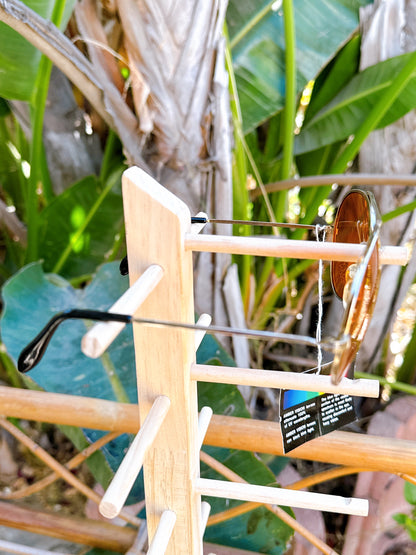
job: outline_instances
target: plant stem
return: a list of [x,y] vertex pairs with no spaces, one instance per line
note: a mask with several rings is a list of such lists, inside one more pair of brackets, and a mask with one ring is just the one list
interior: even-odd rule
[[[228,34],[225,26],[224,33],[227,39],[227,45],[225,51],[225,57],[226,69],[229,77],[230,107],[234,133],[233,164],[232,162],[233,176],[233,210],[234,218],[239,219],[249,219],[249,197],[247,189],[247,168],[246,157],[243,143],[240,137],[243,137],[243,121],[239,102],[237,86],[233,69],[231,52],[228,42]],[[248,296],[251,260],[250,256],[246,255],[237,258],[240,275],[240,280],[243,302],[246,307],[248,303]],[[249,235],[249,230],[244,228],[243,233]]]
[[329,173],[341,173],[345,171],[349,164],[357,154],[367,136],[374,130],[407,84],[415,70],[416,66],[416,51],[409,59],[407,63],[393,80],[390,86],[383,93],[355,134],[351,142],[347,145],[338,158],[333,164]]
[[371,379],[375,379],[379,381],[380,385],[387,386],[394,390],[404,392],[412,395],[416,395],[416,386],[401,382],[390,381],[383,377],[363,372],[355,371],[355,378]]
[[[38,191],[42,189],[43,183],[43,159],[44,155],[43,142],[43,131],[44,115],[52,67],[52,63],[45,55],[41,55],[34,93],[31,103],[32,140],[30,156],[30,176],[28,181],[27,210],[28,245],[26,256],[26,262],[31,262],[38,259],[38,239],[39,223],[38,200]],[[56,0],[52,15],[51,20],[57,27],[61,23],[65,6],[65,0]]]
[[389,212],[382,215],[382,222],[385,223],[407,212],[410,212],[416,209],[416,201],[413,201],[405,205],[401,206],[400,206],[392,211]]
[[292,0],[283,0],[284,25],[285,43],[285,106],[283,116],[283,155],[280,180],[288,179],[291,175],[293,160],[294,136],[294,127],[296,104],[296,58],[295,51],[296,45],[294,15]]
[[0,343],[0,363],[4,368],[7,375],[10,385],[17,388],[22,387],[22,382],[14,364],[10,358],[5,347],[4,343]]
[[106,181],[111,172],[111,165],[114,158],[114,153],[118,140],[117,134],[109,127],[108,135],[106,143],[103,157],[100,172],[100,180],[103,184]]

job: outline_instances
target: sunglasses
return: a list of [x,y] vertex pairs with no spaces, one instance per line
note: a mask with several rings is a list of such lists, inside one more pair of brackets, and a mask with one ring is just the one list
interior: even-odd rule
[[336,261],[331,261],[331,281],[334,292],[343,302],[345,310],[341,326],[341,331],[335,342],[334,359],[331,369],[332,382],[336,384],[347,374],[356,356],[370,322],[376,302],[380,278],[379,238],[381,223],[381,219],[375,199],[372,193],[357,189],[353,189],[343,199],[338,210],[333,227],[333,241],[345,243],[366,243],[366,249],[364,254],[358,262],[354,264]]
[[[28,372],[41,360],[52,337],[58,326],[67,319],[84,319],[100,321],[117,321],[125,324],[136,323],[159,327],[167,326],[185,329],[201,330],[212,334],[239,335],[254,339],[272,340],[317,347],[334,352],[334,360],[331,367],[332,381],[337,384],[348,371],[356,355],[369,323],[376,299],[380,272],[379,265],[378,240],[380,219],[373,194],[359,190],[353,190],[342,200],[333,228],[333,240],[345,243],[367,243],[365,253],[358,263],[331,262],[331,281],[336,295],[344,299],[346,309],[339,336],[319,342],[311,337],[267,331],[260,331],[219,326],[205,326],[175,322],[137,318],[129,315],[86,309],[74,309],[65,311],[54,316],[35,338],[22,350],[18,360],[18,370],[23,373]],[[263,225],[264,222],[226,220],[209,220],[205,217],[193,217],[191,223],[226,223],[254,225]],[[315,225],[266,223],[273,226],[316,229]],[[128,272],[127,257],[122,262],[123,269]]]

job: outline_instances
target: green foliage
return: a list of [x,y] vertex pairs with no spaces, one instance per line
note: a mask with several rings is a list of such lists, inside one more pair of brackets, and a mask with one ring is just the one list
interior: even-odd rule
[[[128,278],[120,276],[117,263],[106,264],[100,267],[90,283],[84,289],[75,289],[61,277],[55,274],[45,274],[40,263],[33,263],[23,269],[7,282],[3,289],[4,310],[2,320],[2,339],[11,357],[16,360],[21,350],[56,312],[75,307],[95,308],[105,310],[119,298],[128,286]],[[89,359],[82,354],[80,347],[82,335],[86,332],[88,324],[81,321],[70,321],[63,324],[56,332],[42,361],[25,379],[29,387],[38,387],[51,392],[94,397],[122,402],[136,402],[137,396],[132,329],[127,326],[100,359]],[[266,544],[273,543],[268,553],[282,554],[292,531],[275,516],[267,511],[255,510],[225,525],[212,527],[207,535],[221,543],[228,544],[231,534],[234,546],[251,547],[260,552]],[[211,406],[215,413],[241,417],[250,417],[237,386],[198,383],[199,406]],[[275,476],[255,455],[240,451],[217,449],[214,454],[218,460],[244,477],[260,484],[275,484]],[[113,471],[118,468],[130,441],[129,437],[123,436],[102,449],[105,459],[99,454],[89,462],[95,478],[105,485],[108,481],[110,467]],[[212,337],[206,335],[197,354],[197,361],[202,364],[234,364],[231,358]],[[96,430],[83,430],[83,436],[75,429],[65,429],[78,448],[82,449],[86,442],[96,441],[103,433]],[[133,503],[143,499],[143,485],[139,479],[129,501]],[[227,500],[216,500],[214,512],[221,512],[228,508]],[[37,315],[35,320],[28,318],[28,314]],[[264,537],[264,530],[268,530],[267,538]]]
[[[266,124],[259,115],[254,130],[245,135],[246,171],[234,174],[237,179],[252,174],[258,186],[287,178],[297,173],[302,176],[341,172],[352,163],[361,144],[371,131],[384,126],[401,117],[416,106],[415,97],[411,94],[416,73],[416,57],[412,52],[383,62],[359,72],[360,36],[350,30],[350,38],[338,49],[332,49],[330,63],[322,64],[314,73],[310,72],[307,79],[301,79],[304,56],[311,56],[311,50],[304,48],[305,14],[310,17],[310,11],[300,3],[295,3],[293,15],[284,1],[281,9],[272,13],[268,4],[246,6],[238,17],[231,8],[228,19],[233,66],[244,129],[252,129],[253,113],[245,108],[247,102],[254,111],[261,104]],[[304,272],[311,264],[292,260],[282,261],[245,259],[239,262],[244,304],[248,321],[257,326],[267,325],[271,317],[280,322],[279,312],[287,313],[294,309],[300,296],[290,299],[287,294],[291,279],[295,279],[295,290],[302,291]],[[297,223],[312,224],[320,214],[331,224],[330,205],[327,201],[331,186],[305,188],[297,194]],[[259,196],[250,209],[254,220],[271,219],[286,221],[289,216],[290,203],[295,201],[284,191],[265,197]],[[279,89],[280,101],[272,107],[256,100],[267,88],[263,86],[261,77],[266,81],[278,74],[287,89],[279,88],[275,82],[275,91]],[[275,29],[274,41],[286,46],[277,57],[264,49],[264,67],[252,53],[260,56],[260,46],[271,40],[270,28]],[[295,89],[288,88],[288,64],[296,66],[297,84]],[[302,230],[290,232],[281,229],[280,234],[299,239],[304,238]],[[249,66],[253,71],[249,85],[250,93],[242,76]],[[316,30],[327,16],[323,2],[320,21],[311,20]],[[296,127],[291,118],[293,101],[297,107]],[[269,64],[280,60],[278,69],[273,72]],[[292,51],[293,27],[295,28],[296,50]],[[234,186],[239,192],[245,184],[234,181]],[[334,9],[344,13],[344,7],[336,3]],[[350,4],[349,8],[352,14],[358,6]],[[326,28],[323,36],[333,28],[331,23]],[[327,44],[317,47],[324,54]],[[302,88],[312,79],[301,97]],[[255,231],[259,233],[270,233],[267,229]],[[294,140],[294,155],[289,145]],[[290,20],[283,26],[282,18]],[[240,158],[238,167],[244,167]]]
[[[416,107],[414,92],[416,59],[413,52],[359,71],[360,37],[357,31],[359,7],[368,0],[269,1],[265,0],[230,0],[227,15],[229,39],[226,60],[230,78],[231,108],[234,127],[233,173],[234,216],[239,219],[314,222],[318,215],[330,220],[330,187],[312,187],[295,193],[284,191],[250,201],[248,185],[254,183],[258,186],[291,177],[342,171],[352,162],[363,140],[372,130],[387,125]],[[104,151],[100,176],[88,176],[58,195],[53,193],[53,174],[47,166],[42,137],[44,114],[51,64],[15,32],[0,23],[0,196],[26,227],[27,243],[3,232],[0,271],[5,307],[2,320],[2,339],[9,353],[1,353],[10,375],[18,353],[52,315],[65,308],[82,307],[106,309],[127,287],[126,280],[120,277],[116,263],[101,264],[120,257],[123,238],[123,221],[120,177],[126,163],[118,140],[112,132],[103,137]],[[136,398],[132,335],[128,327],[100,360],[85,359],[78,346],[87,323],[71,321],[58,330],[41,364],[32,373],[26,384],[51,391],[134,402]],[[298,311],[312,261],[261,259],[246,256],[237,258],[247,321],[256,328],[280,324],[283,316]],[[222,524],[207,528],[206,539],[268,554],[282,554],[292,531],[263,507]],[[216,413],[250,417],[236,386],[199,383],[199,404],[211,406]],[[274,474],[252,454],[211,448],[206,450],[252,483],[275,484]],[[120,454],[131,441],[126,435],[107,446],[89,462],[96,479],[105,485],[120,462]],[[25,3],[64,29],[75,1],[29,0]],[[233,361],[211,336],[206,336],[198,352],[198,362],[232,365]],[[30,105],[31,140],[27,138],[5,99],[27,100]],[[406,382],[414,378],[414,338],[411,340],[399,378]],[[65,430],[79,448],[99,437],[94,430]],[[414,515],[395,517],[415,539]],[[239,503],[212,499],[214,514]],[[143,498],[142,482],[138,479],[131,501]],[[302,230],[280,232],[292,238],[305,238]],[[414,506],[414,489],[404,489]],[[203,476],[216,474],[203,465]],[[244,226],[236,233],[250,233]],[[257,228],[254,233],[270,233]],[[274,460],[279,468],[285,463]]]
[[[296,153],[301,154],[344,140],[350,135],[354,135],[366,119],[369,113],[384,92],[388,90],[400,72],[412,58],[413,53],[409,53],[386,60],[357,73],[342,87],[337,94],[318,110],[314,101],[311,105],[313,115],[308,116],[303,127],[296,140]],[[413,92],[416,81],[416,66],[402,91],[380,121],[376,124],[375,128],[381,128],[397,120],[415,107],[415,101]],[[322,102],[320,95],[317,101]]]
[[[227,14],[227,22],[242,112],[244,116],[244,132],[253,130],[285,106],[285,40],[282,3],[266,0],[236,0],[229,3]],[[301,91],[309,81],[315,78],[321,70],[357,28],[358,24],[358,3],[335,0],[319,0],[312,3],[305,0],[293,2],[297,48],[296,56],[297,94]]]
[[404,495],[406,500],[412,507],[411,515],[404,513],[398,513],[395,515],[393,515],[394,520],[407,531],[411,540],[416,542],[416,486],[408,482],[405,482],[404,487]]
[[115,236],[122,230],[123,220],[123,212],[121,192],[121,168],[111,175],[103,189],[98,178],[91,176],[83,179],[65,191],[51,202],[43,211],[40,218],[40,242],[39,255],[44,260],[45,270],[59,272],[66,277],[75,277],[93,273],[95,269],[105,259],[109,246],[113,245]]
[[[0,65],[1,69],[0,90],[0,97],[13,100],[31,101],[35,92],[41,55],[39,51],[20,35],[4,23],[0,22]],[[63,4],[64,12],[59,27],[64,30],[74,7],[76,0],[58,0],[25,0],[25,4],[45,19],[50,20],[56,4]]]

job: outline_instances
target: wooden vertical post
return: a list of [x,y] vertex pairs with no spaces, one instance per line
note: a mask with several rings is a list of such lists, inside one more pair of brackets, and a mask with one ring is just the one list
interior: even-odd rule
[[[171,402],[169,413],[146,456],[143,467],[146,498],[147,523],[150,543],[154,535],[163,511],[170,510],[176,514],[176,522],[166,553],[170,555],[186,554],[202,555],[201,497],[195,490],[194,484],[199,476],[198,419],[196,382],[190,376],[191,363],[195,362],[195,332],[191,330],[148,327],[134,323],[134,341],[135,347],[140,421],[143,422],[155,399],[161,395],[167,396]],[[130,283],[134,283],[144,270],[152,264],[159,264],[164,272],[163,278],[137,312],[135,316],[194,323],[192,252],[184,250],[184,236],[190,231],[191,217],[187,206],[139,168],[132,167],[123,174],[123,193]]]

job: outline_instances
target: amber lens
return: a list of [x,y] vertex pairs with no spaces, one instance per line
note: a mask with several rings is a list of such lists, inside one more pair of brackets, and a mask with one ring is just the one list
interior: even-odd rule
[[339,355],[336,371],[336,379],[338,380],[346,374],[357,353],[363,337],[366,332],[373,312],[377,294],[380,275],[379,266],[378,238],[372,239],[375,222],[371,220],[369,195],[360,191],[352,191],[343,199],[334,224],[334,241],[349,243],[367,243],[367,250],[360,264],[365,264],[365,268],[357,269],[355,278],[351,276],[349,270],[351,262],[331,262],[331,278],[334,291],[346,304],[346,312],[344,317],[341,335],[346,334],[350,339],[350,344]]
[[[370,224],[369,203],[366,196],[362,193],[358,191],[351,191],[343,200],[339,208],[333,227],[333,242],[361,244],[368,241],[370,232]],[[352,262],[336,261],[331,262],[331,280],[334,291],[338,297],[342,300],[348,275],[348,269]]]

